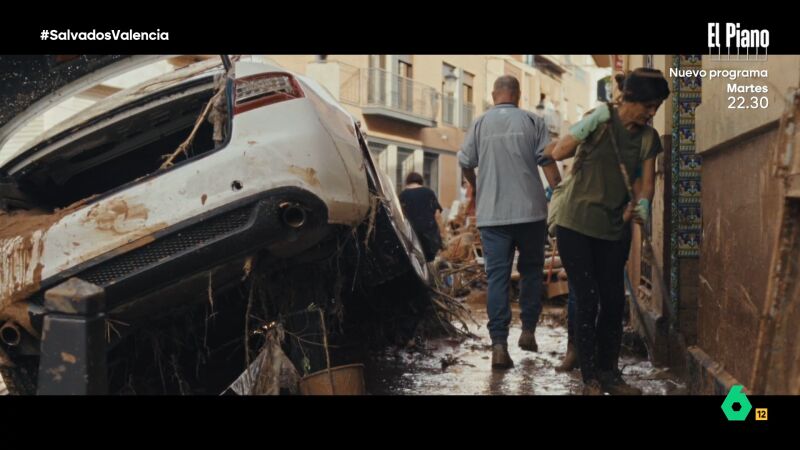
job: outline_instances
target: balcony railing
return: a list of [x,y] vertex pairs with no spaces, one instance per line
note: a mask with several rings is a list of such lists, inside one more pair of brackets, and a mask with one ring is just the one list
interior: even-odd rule
[[442,123],[449,125],[456,125],[456,110],[457,104],[456,97],[452,95],[444,94],[442,97]]
[[353,104],[360,107],[361,101],[361,94],[363,87],[361,70],[357,67],[339,62],[336,63],[339,65],[340,79],[340,100],[345,103]]
[[340,68],[340,87],[339,92],[341,101],[361,107],[365,115],[378,115],[404,121],[423,126],[436,126],[437,117],[439,112],[439,99],[442,98],[442,121],[455,127],[461,124],[458,116],[459,106],[455,96],[442,96],[432,87],[405,77],[377,68],[359,68],[338,62]]
[[383,115],[425,126],[434,126],[436,122],[436,115],[438,111],[438,95],[435,89],[426,85],[381,69],[372,68],[370,69],[362,69],[363,76],[366,80],[366,92],[362,99],[365,114]]
[[468,129],[472,122],[474,117],[475,106],[470,103],[466,103],[462,105],[461,112],[461,116],[460,120],[462,129]]

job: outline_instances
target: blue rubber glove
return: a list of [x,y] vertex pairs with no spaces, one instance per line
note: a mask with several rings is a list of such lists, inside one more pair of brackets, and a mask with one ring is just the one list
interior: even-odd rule
[[551,201],[553,193],[553,188],[549,186],[545,189],[546,200],[549,202]]
[[650,212],[650,201],[646,199],[640,199],[637,203],[635,209],[635,213],[643,222],[647,222],[649,220]]
[[597,129],[600,124],[606,122],[610,119],[610,113],[609,108],[605,105],[599,106],[569,129],[569,133],[581,142],[585,141],[588,136]]

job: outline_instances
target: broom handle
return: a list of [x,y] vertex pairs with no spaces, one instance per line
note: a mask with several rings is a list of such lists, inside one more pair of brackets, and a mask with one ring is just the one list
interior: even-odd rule
[[549,285],[551,280],[552,273],[554,262],[555,255],[558,253],[557,248],[557,239],[553,239],[551,242],[553,243],[553,252],[550,258],[550,260],[547,278],[545,281],[545,285]]
[[[662,273],[661,267],[655,259],[655,252],[652,243],[650,234],[652,230],[642,224],[640,228],[642,231],[642,242],[644,249],[648,251],[653,257],[651,262],[655,269],[655,274],[659,282],[661,294],[664,299],[671,299],[671,295],[667,292]],[[614,151],[617,159],[622,177],[631,200],[634,201],[635,197],[630,181],[626,167],[623,163],[617,143],[613,125],[609,125],[609,133]],[[671,302],[667,302],[669,313],[674,316],[675,312],[671,306]]]

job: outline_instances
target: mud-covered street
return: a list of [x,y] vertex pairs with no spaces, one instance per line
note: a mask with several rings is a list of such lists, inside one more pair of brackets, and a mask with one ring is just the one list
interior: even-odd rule
[[[558,372],[554,368],[559,365],[565,354],[567,340],[565,308],[559,301],[546,303],[536,333],[539,352],[522,351],[516,344],[521,332],[518,316],[519,310],[517,302],[513,304],[514,313],[509,338],[509,352],[516,366],[508,371],[493,371],[490,366],[491,346],[486,326],[487,314],[483,296],[469,296],[462,299],[469,308],[477,324],[469,322],[469,330],[477,337],[468,339],[445,338],[432,339],[405,349],[389,349],[375,355],[366,365],[366,383],[368,393],[376,395],[581,395],[580,371]],[[654,367],[644,355],[635,353],[630,345],[624,346],[620,364],[625,379],[631,384],[643,390],[645,395],[677,395],[686,393],[686,385],[666,368]]]

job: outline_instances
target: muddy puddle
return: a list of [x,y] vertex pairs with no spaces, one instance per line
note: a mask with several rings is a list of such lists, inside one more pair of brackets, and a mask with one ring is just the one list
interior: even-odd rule
[[[388,349],[374,355],[367,365],[366,380],[368,393],[379,395],[579,395],[582,387],[578,370],[562,374],[554,369],[563,359],[567,344],[567,335],[564,306],[559,304],[546,304],[536,334],[539,352],[522,351],[516,344],[521,332],[518,304],[513,304],[514,313],[509,338],[509,352],[515,364],[514,368],[504,372],[493,372],[490,366],[491,354],[485,303],[465,301],[478,325],[470,324],[470,331],[478,337],[462,341],[447,338],[433,339],[408,349]],[[654,367],[647,359],[624,351],[619,363],[625,379],[631,384],[642,389],[645,395],[670,395],[686,393],[686,386],[665,368]]]

